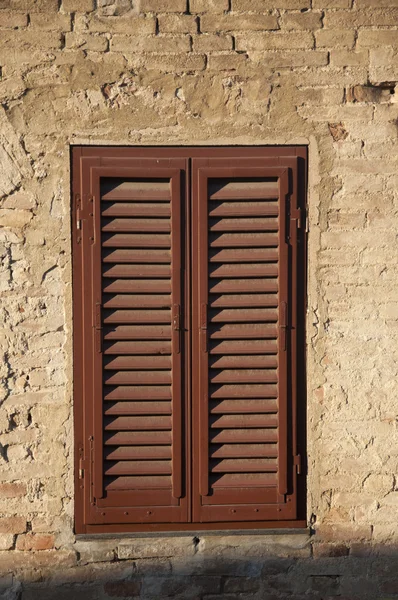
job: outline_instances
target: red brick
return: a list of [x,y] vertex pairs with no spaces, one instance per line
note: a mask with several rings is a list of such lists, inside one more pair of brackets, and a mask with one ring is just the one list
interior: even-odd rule
[[23,483],[4,483],[0,485],[0,497],[7,498],[12,498],[24,496],[26,493],[26,485]]
[[29,533],[27,534],[18,536],[16,545],[16,549],[21,551],[40,550],[48,550],[54,548],[54,535],[50,534],[35,534]]
[[0,533],[22,533],[26,531],[26,519],[22,517],[5,517],[0,519]]

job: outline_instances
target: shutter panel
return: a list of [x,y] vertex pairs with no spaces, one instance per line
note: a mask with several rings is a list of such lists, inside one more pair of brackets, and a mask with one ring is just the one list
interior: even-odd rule
[[83,159],[83,259],[85,299],[84,316],[84,341],[86,438],[91,444],[91,481],[86,483],[85,522],[89,524],[148,523],[180,522],[187,520],[187,507],[182,488],[183,478],[182,453],[183,449],[181,364],[182,354],[181,313],[182,297],[181,254],[181,177],[185,160],[94,159]]
[[296,487],[291,448],[293,391],[290,378],[295,374],[293,346],[288,325],[293,327],[296,319],[292,299],[292,267],[296,253],[294,240],[289,242],[290,229],[289,196],[296,203],[297,174],[296,159],[219,159],[193,160],[193,210],[196,232],[194,261],[198,274],[198,282],[194,289],[193,364],[197,366],[193,387],[194,414],[199,427],[194,429],[194,453],[199,457],[194,474],[194,520],[201,522],[286,520],[296,518]]

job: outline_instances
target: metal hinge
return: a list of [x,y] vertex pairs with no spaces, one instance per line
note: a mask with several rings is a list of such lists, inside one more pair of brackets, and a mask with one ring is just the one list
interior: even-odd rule
[[301,466],[302,468],[301,455],[299,454],[295,456],[294,457],[294,466],[296,467],[296,471],[297,475],[300,475],[302,472]]

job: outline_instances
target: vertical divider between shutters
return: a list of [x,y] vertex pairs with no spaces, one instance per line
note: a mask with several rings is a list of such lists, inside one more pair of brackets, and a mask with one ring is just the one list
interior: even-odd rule
[[200,341],[199,360],[200,364],[199,387],[199,420],[200,442],[199,466],[200,478],[200,492],[201,496],[207,496],[209,493],[209,413],[208,400],[209,396],[208,367],[208,332],[207,328],[208,324],[207,308],[208,298],[208,179],[204,172],[199,170],[198,177],[199,227],[198,249],[199,267],[199,271],[198,275],[199,283],[199,331]]
[[102,302],[102,267],[101,244],[101,200],[100,177],[97,169],[92,169],[92,195],[89,208],[89,218],[92,224],[91,231],[92,265],[93,269],[92,286],[92,307],[93,311],[92,324],[93,346],[93,387],[94,455],[94,466],[93,470],[94,498],[102,498],[104,493],[103,476],[104,472],[103,455],[103,367],[102,344],[102,316],[101,312]]
[[279,294],[278,337],[278,459],[278,492],[280,496],[286,496],[288,489],[287,441],[288,413],[287,407],[288,399],[288,387],[287,358],[290,350],[288,287],[289,268],[288,241],[287,208],[289,188],[288,172],[286,169],[279,178],[279,203],[280,207],[279,218]]
[[181,287],[181,171],[177,170],[171,177],[171,249],[172,271],[172,296],[171,300],[172,312],[172,494],[175,499],[182,497],[182,421],[181,356],[182,350],[181,306],[182,300]]

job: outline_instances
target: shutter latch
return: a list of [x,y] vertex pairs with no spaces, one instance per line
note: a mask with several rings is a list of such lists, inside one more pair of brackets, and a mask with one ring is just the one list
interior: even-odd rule
[[302,471],[301,466],[301,455],[299,454],[295,456],[294,457],[294,466],[296,467],[296,471],[297,475],[300,475]]
[[296,222],[297,228],[300,229],[305,225],[307,220],[306,215],[306,210],[299,208],[295,209],[291,209],[291,220],[295,222]]
[[181,331],[181,308],[180,304],[173,304],[173,329],[175,333],[175,338],[174,336],[175,344],[175,351],[177,354],[180,353],[180,347],[181,341],[180,343]]
[[97,302],[95,306],[95,321],[94,325],[95,335],[95,346],[98,353],[102,353],[102,328],[101,307],[101,303]]
[[287,308],[287,304],[284,300],[280,304],[280,323],[279,327],[280,333],[280,347],[282,351],[286,351],[287,347],[287,333],[288,323]]
[[81,216],[81,196],[78,194],[75,195],[76,211],[76,226],[77,230],[81,230],[82,225]]
[[84,476],[86,467],[86,463],[85,459],[81,458],[79,460],[79,478],[80,480],[84,479]]
[[207,325],[208,319],[207,310],[208,308],[206,303],[202,303],[201,306],[200,321],[201,343],[201,347],[203,352],[207,352],[208,350],[208,344]]

